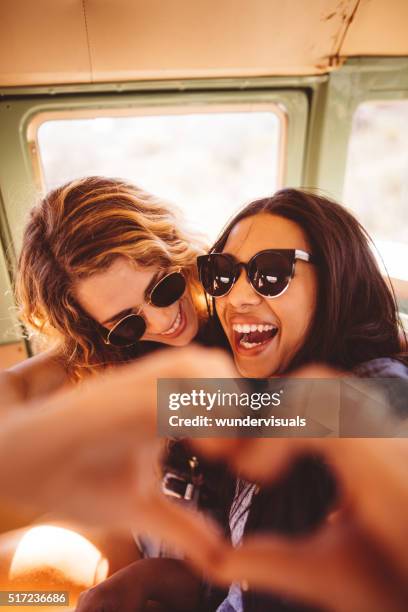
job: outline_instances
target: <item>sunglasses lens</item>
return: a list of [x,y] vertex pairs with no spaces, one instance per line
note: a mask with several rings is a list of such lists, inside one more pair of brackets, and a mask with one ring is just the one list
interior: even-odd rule
[[273,297],[282,293],[288,285],[292,276],[293,262],[285,256],[278,253],[266,252],[259,254],[252,260],[249,271],[249,275],[251,283],[256,291],[266,297]]
[[156,286],[150,296],[150,300],[153,305],[157,307],[165,307],[169,306],[181,298],[186,288],[186,282],[184,276],[179,272],[174,272],[164,277]]
[[146,324],[143,318],[138,315],[130,315],[125,318],[109,333],[108,338],[110,344],[119,347],[123,347],[130,346],[138,342],[145,332],[146,330]]
[[201,283],[208,294],[214,297],[219,297],[225,295],[231,288],[234,282],[234,266],[230,259],[224,255],[220,254],[209,254],[211,255],[198,257],[198,264]]

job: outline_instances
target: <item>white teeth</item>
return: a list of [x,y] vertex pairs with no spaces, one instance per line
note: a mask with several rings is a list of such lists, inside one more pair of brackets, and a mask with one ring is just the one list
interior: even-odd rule
[[248,324],[235,323],[231,326],[236,333],[244,334],[239,341],[240,346],[246,349],[251,349],[264,343],[263,341],[255,342],[248,342],[247,339],[248,338],[247,334],[257,332],[261,333],[273,330],[277,330],[277,326],[270,324],[253,324],[255,323]]
[[161,336],[162,335],[170,335],[174,333],[178,328],[181,322],[181,314],[180,309],[178,313],[178,314],[174,323],[173,323],[172,327],[165,332],[162,332]]
[[262,344],[261,342],[256,343],[244,342],[241,341],[240,344],[242,346],[245,348],[249,349]]
[[242,324],[236,323],[238,324],[233,324],[232,328],[236,332],[240,333],[261,332],[269,331],[276,328],[276,326],[269,324]]

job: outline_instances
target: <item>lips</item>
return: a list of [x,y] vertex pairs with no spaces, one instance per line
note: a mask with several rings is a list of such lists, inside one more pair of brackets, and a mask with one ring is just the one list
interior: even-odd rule
[[276,336],[279,330],[276,325],[269,323],[259,323],[250,322],[246,323],[232,323],[233,340],[234,346],[237,352],[242,354],[249,355],[256,354],[264,350]]
[[178,312],[170,328],[166,331],[159,334],[166,337],[166,339],[174,338],[181,334],[184,329],[186,324],[186,320],[183,308],[181,302],[179,304]]

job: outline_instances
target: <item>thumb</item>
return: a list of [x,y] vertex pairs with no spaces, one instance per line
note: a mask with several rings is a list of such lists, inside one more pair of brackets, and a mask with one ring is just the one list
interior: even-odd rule
[[162,538],[169,544],[184,554],[195,565],[207,573],[223,554],[227,544],[215,523],[208,518],[191,509],[186,508],[175,502],[168,499],[159,492],[153,493],[149,498],[138,498],[136,515],[140,532],[153,536]]
[[378,551],[373,551],[373,544],[365,539],[362,534],[345,525],[337,525],[328,525],[319,533],[310,537],[290,540],[279,536],[268,536],[264,535],[246,539],[244,546],[225,555],[218,569],[217,575],[222,582],[235,581],[246,581],[251,588],[259,588],[269,591],[280,592],[309,603],[320,605],[337,612],[348,612],[353,609],[362,612],[402,612],[404,608],[404,598],[402,585],[396,586],[390,569],[385,560],[379,561]]

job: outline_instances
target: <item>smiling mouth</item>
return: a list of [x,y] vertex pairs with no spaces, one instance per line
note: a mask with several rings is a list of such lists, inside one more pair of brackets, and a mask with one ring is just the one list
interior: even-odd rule
[[185,316],[181,304],[180,302],[177,315],[171,327],[166,331],[159,335],[169,337],[174,337],[180,334],[183,330],[185,326]]
[[239,324],[237,323],[232,325],[234,337],[234,343],[239,352],[250,352],[257,353],[256,349],[264,348],[278,333],[278,327],[271,324]]

